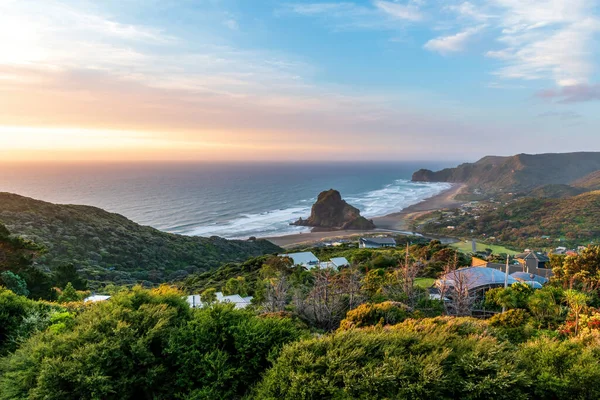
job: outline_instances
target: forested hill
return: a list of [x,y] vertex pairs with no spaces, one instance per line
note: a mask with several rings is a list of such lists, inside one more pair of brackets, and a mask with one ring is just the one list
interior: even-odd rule
[[580,180],[587,176],[591,182],[600,169],[600,152],[578,152],[576,153],[544,154],[533,155],[523,154],[507,157],[488,156],[474,163],[468,163],[462,164],[455,168],[449,168],[435,172],[424,169],[415,172],[412,177],[413,181],[429,181],[467,183],[471,188],[480,189],[489,193],[506,192],[525,192],[541,186],[552,184],[562,184],[571,185],[576,184],[580,187],[585,187]]
[[[524,198],[502,205],[495,203],[483,205],[477,209],[466,214],[458,213],[452,216],[448,216],[443,222],[431,218],[421,228],[425,233],[447,234],[451,233],[455,236],[483,239],[494,236],[502,244],[510,245],[518,249],[523,249],[529,247],[546,247],[557,245],[556,239],[561,238],[566,245],[586,245],[592,242],[597,243],[600,238],[600,191],[594,191],[567,198],[555,199]],[[448,230],[447,226],[453,226],[452,231]]]
[[278,252],[280,248],[265,240],[248,241],[228,240],[216,237],[207,238],[186,236],[166,233],[147,226],[142,226],[122,216],[95,207],[75,205],[58,205],[8,193],[0,193],[0,223],[5,224],[12,233],[29,239],[46,247],[47,251],[37,259],[37,263],[52,270],[61,265],[73,263],[84,277],[93,282],[112,282],[123,284],[147,281],[155,283],[181,279],[189,274],[215,268],[223,263],[243,261],[251,257]]

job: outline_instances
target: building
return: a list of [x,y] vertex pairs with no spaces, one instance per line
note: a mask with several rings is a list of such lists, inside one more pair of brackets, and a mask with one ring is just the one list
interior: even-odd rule
[[[487,261],[477,257],[472,257],[472,267],[483,267],[495,269],[504,272],[506,268],[506,263],[496,263]],[[524,266],[517,261],[512,262],[514,263],[509,264],[509,274],[517,272],[524,272]]]
[[546,278],[538,275],[533,274],[529,274],[525,272],[516,272],[511,274],[511,276],[519,281],[532,285],[531,282],[537,282],[543,285],[545,284],[550,280]]
[[396,242],[394,238],[388,237],[375,237],[371,238],[359,238],[359,248],[377,248],[392,247],[396,247]]
[[[493,268],[481,267],[466,267],[451,272],[441,276],[436,282],[436,287],[441,287],[454,288],[460,286],[464,288],[468,288],[469,292],[473,292],[486,291],[493,288],[500,287],[504,287],[506,277],[505,272]],[[510,286],[518,281],[509,275],[506,283]]]
[[320,260],[311,252],[297,252],[299,253],[280,254],[279,257],[286,257],[292,259],[294,266],[301,266],[306,268],[310,270],[311,269],[320,265]]
[[91,302],[98,302],[105,301],[111,298],[111,296],[105,295],[91,295],[83,300],[84,303]]
[[528,273],[546,277],[552,276],[552,272],[549,266],[549,257],[544,253],[536,251],[527,250],[523,253],[515,255],[515,259],[523,266],[523,271]]
[[[226,296],[221,292],[216,292],[217,302],[222,303],[230,303],[234,304],[236,309],[241,309],[245,308],[251,304],[252,296],[242,297],[238,294]],[[187,297],[187,301],[191,308],[199,308],[203,306],[200,295],[192,295]]]
[[306,268],[310,270],[316,267],[320,269],[333,268],[338,269],[342,267],[349,266],[350,262],[346,258],[342,257],[337,257],[333,258],[328,261],[321,261],[311,252],[300,252],[298,253],[280,254],[279,257],[286,257],[292,259],[294,266],[301,266]]
[[340,268],[350,266],[350,262],[344,257],[336,257],[330,259],[330,262],[335,268],[340,269]]

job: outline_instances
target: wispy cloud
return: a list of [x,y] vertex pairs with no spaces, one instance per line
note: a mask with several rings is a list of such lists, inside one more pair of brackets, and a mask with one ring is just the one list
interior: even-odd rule
[[452,4],[445,7],[445,9],[453,12],[457,14],[461,17],[471,19],[482,22],[498,17],[485,11],[476,6],[470,2],[466,1],[459,4]]
[[469,42],[483,27],[473,27],[453,35],[437,37],[428,41],[424,46],[425,49],[438,52],[442,54],[461,52],[465,50]]
[[574,111],[549,111],[542,113],[538,114],[539,119],[540,118],[556,118],[562,120],[571,120],[578,119],[582,118],[582,115]]
[[600,84],[594,84],[590,85],[582,84],[581,85],[565,86],[555,89],[551,89],[539,91],[536,95],[539,98],[555,101],[559,103],[574,103],[592,101],[600,101]]
[[402,20],[415,21],[420,21],[424,18],[419,9],[415,4],[402,4],[394,2],[388,1],[379,0],[374,2],[375,6],[380,10],[384,12],[394,18]]
[[600,29],[600,22],[595,13],[597,4],[596,0],[495,0],[494,4],[502,14],[498,24],[502,32],[497,41],[505,47],[488,52],[487,56],[502,60],[506,65],[494,73],[501,78],[532,80],[537,79],[551,79],[561,86],[577,85],[588,82],[593,70],[593,56],[594,37]]
[[420,9],[420,0],[413,0],[405,3],[401,3],[390,1],[376,0],[371,3],[369,1],[364,5],[348,2],[297,3],[287,4],[283,9],[297,14],[321,18],[325,20],[337,30],[358,29],[377,30],[399,30],[402,26],[402,22],[407,23],[413,23],[421,21],[424,17]]

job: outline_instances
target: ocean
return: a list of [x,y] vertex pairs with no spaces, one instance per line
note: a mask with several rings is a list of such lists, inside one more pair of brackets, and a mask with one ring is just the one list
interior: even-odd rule
[[447,183],[410,183],[411,174],[419,168],[439,169],[451,165],[431,162],[417,163],[407,163],[196,163],[76,164],[0,164],[0,192],[10,192],[55,203],[92,205],[121,214],[140,224],[151,226],[163,231],[187,235],[210,236],[215,235],[230,239],[239,238],[274,236],[306,232],[309,228],[289,226],[290,222],[309,215],[311,206],[320,192],[332,188],[339,190],[344,199],[361,210],[362,215],[369,217],[381,216],[395,212],[433,196],[450,187]]

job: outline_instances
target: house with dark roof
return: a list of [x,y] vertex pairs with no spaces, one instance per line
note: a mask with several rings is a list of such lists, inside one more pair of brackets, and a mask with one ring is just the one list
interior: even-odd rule
[[520,254],[515,255],[515,259],[523,266],[523,270],[528,273],[542,276],[547,277],[553,275],[549,265],[550,260],[547,254],[537,251],[527,251]]
[[370,238],[359,238],[359,248],[373,248],[396,247],[397,246],[395,239],[390,237],[374,237]]

